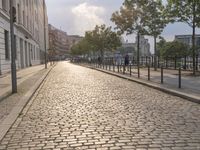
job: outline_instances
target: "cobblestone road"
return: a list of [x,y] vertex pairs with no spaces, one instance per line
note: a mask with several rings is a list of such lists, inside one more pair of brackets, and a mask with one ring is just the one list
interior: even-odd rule
[[0,143],[0,149],[64,149],[68,150],[75,149],[92,149],[103,150],[109,149],[114,150],[119,149],[136,149],[141,150],[146,149],[155,150],[159,149],[166,150],[200,150],[200,105],[178,98],[144,86],[99,72],[64,62],[57,65],[52,71],[40,90],[35,95],[32,100],[32,104],[30,108],[27,107],[19,117],[11,129]]

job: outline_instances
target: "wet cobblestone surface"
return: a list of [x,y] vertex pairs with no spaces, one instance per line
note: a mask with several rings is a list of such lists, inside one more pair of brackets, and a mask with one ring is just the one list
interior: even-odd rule
[[30,108],[26,108],[4,138],[0,143],[0,149],[61,149],[65,150],[82,149],[90,150],[94,149],[99,150],[118,150],[122,149],[155,150],[200,150],[200,105],[195,103],[189,102],[183,99],[173,96],[164,93],[138,84],[93,70],[70,64],[66,62],[61,62],[51,72],[42,87],[35,95],[32,100],[33,102]]

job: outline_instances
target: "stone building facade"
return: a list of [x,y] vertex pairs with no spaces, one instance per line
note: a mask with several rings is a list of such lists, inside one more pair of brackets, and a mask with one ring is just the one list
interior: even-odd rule
[[59,29],[49,24],[49,54],[49,58],[53,60],[62,60],[66,58],[70,57],[70,51],[71,47],[82,39],[83,38],[77,35],[68,35],[66,32]]
[[[48,50],[48,21],[45,0],[16,0],[12,2],[14,2],[14,6],[16,9],[16,21],[14,25],[15,42],[16,58],[16,65],[17,69],[25,68],[30,66],[39,64],[44,63],[45,46]],[[9,9],[10,10],[9,0],[0,0],[0,73],[2,74],[10,71],[11,61],[11,56],[10,23]]]

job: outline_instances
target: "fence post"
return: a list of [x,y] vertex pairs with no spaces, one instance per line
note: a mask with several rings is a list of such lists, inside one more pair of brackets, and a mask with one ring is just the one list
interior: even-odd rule
[[150,82],[150,65],[148,65],[148,79]]
[[118,71],[119,74],[119,64],[117,65]]
[[113,72],[115,72],[115,63],[113,58]]
[[111,58],[109,58],[109,72],[111,69]]
[[179,88],[181,88],[181,66],[179,69]]
[[125,74],[125,64],[123,64],[123,74]]
[[161,84],[163,84],[163,66],[161,66]]
[[106,71],[107,69],[107,60],[108,60],[107,58],[105,63],[106,67]]

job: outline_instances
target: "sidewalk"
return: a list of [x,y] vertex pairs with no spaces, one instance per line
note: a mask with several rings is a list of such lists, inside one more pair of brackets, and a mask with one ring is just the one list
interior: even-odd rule
[[53,67],[48,64],[48,69],[45,69],[43,65],[34,66],[29,68],[24,69],[17,72],[17,76],[18,92],[14,94],[11,95],[11,75],[9,74],[5,74],[7,75],[0,76],[0,127],[0,139],[2,138],[9,128],[14,122],[16,118],[20,113],[23,108],[27,103],[39,86],[46,77],[50,71]]
[[[26,80],[32,76],[43,70],[44,70],[44,65],[36,65],[38,66],[33,66],[28,68],[17,71],[17,84],[19,85]],[[6,73],[8,74],[5,74],[1,76],[0,77],[0,101],[7,96],[11,94],[11,73]]]
[[[130,77],[130,71],[126,71],[124,75],[122,71],[121,70],[118,74],[118,70],[116,66],[113,72],[113,66],[111,66],[110,71],[108,66],[106,71],[105,67],[104,69],[100,68],[96,68],[93,66],[85,66],[87,67],[113,75],[117,76],[118,77],[130,80],[147,86],[175,95],[189,100],[198,103],[200,103],[200,76],[196,76],[196,77],[190,75],[191,72],[186,71],[182,71],[182,87],[178,89],[178,70],[164,70],[164,84],[161,84],[161,72],[159,68],[156,72],[153,68],[151,68],[150,73],[150,81],[148,81],[148,70],[144,68],[140,68],[140,78],[136,77],[138,76],[137,72],[137,68],[135,67],[131,69],[131,73],[132,75]],[[123,68],[120,69],[123,70]]]

